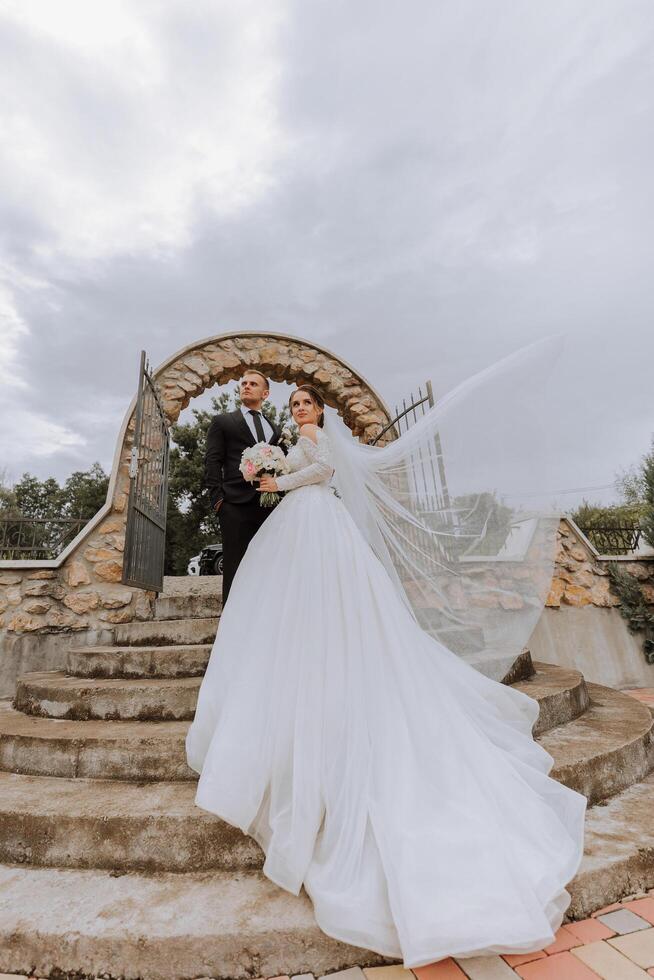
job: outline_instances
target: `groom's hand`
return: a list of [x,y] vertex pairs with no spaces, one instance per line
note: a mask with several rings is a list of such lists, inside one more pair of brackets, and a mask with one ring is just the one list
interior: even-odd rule
[[222,504],[223,500],[221,499],[219,500],[218,500],[214,506],[214,510],[217,514]]

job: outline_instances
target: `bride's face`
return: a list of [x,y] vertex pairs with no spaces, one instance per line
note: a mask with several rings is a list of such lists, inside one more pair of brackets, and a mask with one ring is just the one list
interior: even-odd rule
[[291,404],[291,411],[295,422],[300,426],[308,423],[317,424],[322,411],[316,406],[308,392],[303,391],[299,391],[292,397]]

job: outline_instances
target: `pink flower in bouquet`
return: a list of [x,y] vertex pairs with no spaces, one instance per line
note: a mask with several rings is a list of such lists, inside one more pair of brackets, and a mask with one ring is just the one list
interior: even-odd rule
[[[264,442],[260,442],[243,451],[239,468],[246,482],[254,482],[265,473],[272,472],[275,476],[288,472],[288,465],[284,454],[281,448]],[[260,494],[260,505],[265,507],[274,505],[280,499],[278,493],[266,492]]]

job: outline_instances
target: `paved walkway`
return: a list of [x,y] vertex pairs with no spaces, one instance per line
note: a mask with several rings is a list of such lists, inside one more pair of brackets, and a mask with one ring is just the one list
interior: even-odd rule
[[647,704],[654,709],[654,688],[637,688],[635,689],[626,689],[621,692],[623,693],[630,694],[640,700]]
[[[329,974],[320,980],[430,980],[518,980],[585,980],[647,980],[654,975],[654,888],[645,897],[624,901],[597,911],[588,919],[563,925],[558,931],[555,942],[542,950],[528,954],[445,959],[424,967],[407,970],[400,965],[374,968],[354,968]],[[279,977],[274,980],[314,980],[312,974]]]

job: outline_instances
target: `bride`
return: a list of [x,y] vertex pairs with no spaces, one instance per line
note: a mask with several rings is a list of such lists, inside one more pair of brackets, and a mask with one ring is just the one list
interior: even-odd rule
[[362,446],[326,408],[320,391],[301,384],[290,397],[290,409],[301,434],[287,456],[289,474],[262,478],[259,489],[286,493],[251,542],[235,576],[202,684],[186,744],[188,764],[200,774],[195,803],[252,836],[265,852],[264,874],[296,896],[303,885],[313,904],[317,925],[331,937],[419,967],[445,957],[534,951],[551,943],[572,897],[566,889],[582,861],[586,798],[548,776],[554,760],[531,735],[539,710],[537,700],[499,681],[522,649],[543,607],[551,579],[558,515],[539,497],[545,453],[536,401],[557,344],[550,340],[526,347],[462,384],[387,446]]

